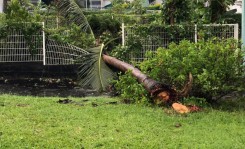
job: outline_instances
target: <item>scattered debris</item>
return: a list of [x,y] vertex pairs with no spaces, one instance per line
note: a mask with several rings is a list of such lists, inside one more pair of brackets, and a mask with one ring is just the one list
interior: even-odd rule
[[108,102],[105,104],[117,104],[117,101],[113,101],[112,102]]
[[28,104],[18,104],[15,106],[20,107],[26,107],[30,105]]
[[64,104],[72,103],[73,101],[67,98],[65,99],[59,99],[57,102],[57,103]]
[[173,113],[175,112],[171,109],[165,107],[164,109],[163,107],[163,110],[166,114],[171,115],[175,114]]
[[93,102],[91,103],[93,107],[97,107],[98,105],[99,104]]
[[192,112],[196,112],[201,111],[201,108],[195,105],[189,105],[187,106],[191,113]]
[[87,99],[85,99],[80,101],[84,102],[88,102],[90,100]]
[[133,102],[129,99],[124,99],[123,98],[122,103],[127,104],[131,104]]
[[75,101],[75,105],[80,106],[84,106],[84,104],[76,102]]
[[196,112],[201,111],[201,108],[195,105],[188,105],[186,106],[179,103],[174,103],[173,102],[172,107],[177,113],[183,114],[191,112]]
[[183,125],[180,123],[176,123],[174,126],[177,128],[181,127]]
[[183,105],[179,103],[173,103],[172,106],[173,109],[178,113],[183,114],[191,112],[190,111],[187,106]]
[[0,102],[0,106],[5,106],[5,103],[4,102]]

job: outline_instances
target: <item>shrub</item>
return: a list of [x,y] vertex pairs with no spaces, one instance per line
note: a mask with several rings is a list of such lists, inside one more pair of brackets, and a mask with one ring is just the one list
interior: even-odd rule
[[101,14],[97,15],[93,14],[94,15],[87,15],[88,20],[91,27],[95,35],[96,36],[98,37],[105,32],[109,32],[114,36],[112,37],[117,37],[120,30],[120,28],[121,24],[120,24],[119,20],[115,19],[112,14],[106,13],[108,14],[104,13],[106,14]]
[[159,4],[155,4],[153,5],[149,5],[147,8],[147,10],[160,10],[161,9],[161,5]]
[[[43,29],[41,23],[37,23],[41,21],[41,16],[36,10],[35,12],[35,7],[32,7],[29,3],[25,1],[21,2],[17,0],[11,0],[8,4],[5,14],[0,15],[0,40],[5,39],[6,39],[11,31],[15,30],[20,32],[23,36],[31,54],[36,54],[38,50],[37,48],[37,44],[41,44],[41,38],[38,36]],[[39,42],[34,42],[34,36],[36,36],[36,40]],[[29,13],[30,10],[33,10],[33,13]]]
[[128,46],[125,46],[119,45],[115,47],[110,53],[111,56],[116,57],[116,58],[126,62],[129,62],[130,59],[129,58],[130,48],[129,50]]
[[207,107],[210,105],[206,102],[208,101],[204,98],[200,98],[196,97],[191,96],[193,97],[184,98],[181,102],[186,105],[195,105],[201,107]]
[[94,46],[94,39],[92,35],[88,33],[87,33],[80,29],[80,27],[75,24],[72,24],[68,27],[62,27],[51,29],[46,29],[45,31],[49,37],[57,41],[62,42],[69,43],[78,47],[83,48],[89,48]]
[[192,95],[198,97],[203,97],[209,99],[218,98],[233,91],[238,90],[244,90],[244,72],[243,57],[244,51],[238,48],[238,41],[231,39],[226,40],[214,39],[206,41],[202,40],[197,43],[192,43],[188,41],[181,41],[179,45],[172,43],[168,49],[163,48],[159,48],[156,53],[151,52],[147,54],[148,59],[141,63],[141,69],[151,77],[157,80],[165,83],[170,84],[180,89],[184,84],[186,79],[186,75],[191,72],[194,80],[193,85]]
[[134,77],[130,71],[128,71],[123,75],[119,74],[119,80],[117,81],[115,81],[115,87],[116,89],[120,94],[122,98],[129,100],[133,103],[140,103],[144,104],[148,103],[148,96],[147,92],[144,88],[142,84],[138,83],[136,78]]

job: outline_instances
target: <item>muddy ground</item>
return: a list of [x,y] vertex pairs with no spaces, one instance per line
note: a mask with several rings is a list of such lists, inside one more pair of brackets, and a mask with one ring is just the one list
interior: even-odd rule
[[21,63],[1,63],[0,68],[0,94],[10,94],[28,96],[26,95],[39,96],[53,96],[66,97],[71,96],[76,97],[93,96],[97,96],[106,94],[108,93],[101,93],[91,89],[89,87],[81,88],[77,83],[77,71],[78,66],[74,65],[62,66],[57,65],[53,66],[45,66],[40,62],[32,62],[24,63],[26,62]]
[[9,79],[1,77],[0,80],[0,94],[9,94],[18,95],[29,96],[27,95],[35,96],[48,97],[50,96],[67,97],[71,96],[76,97],[94,96],[105,95],[109,95],[109,93],[105,92],[101,93],[95,90],[87,88],[82,88],[78,86],[76,80],[74,80],[67,78],[60,79],[48,78],[29,78],[13,79]]

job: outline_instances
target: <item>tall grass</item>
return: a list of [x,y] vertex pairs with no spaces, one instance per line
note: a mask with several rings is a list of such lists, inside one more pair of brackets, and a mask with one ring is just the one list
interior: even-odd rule
[[59,148],[120,148],[186,148],[244,148],[245,142],[245,111],[241,109],[230,111],[209,108],[197,113],[193,113],[186,115],[179,115],[175,113],[170,109],[155,107],[147,107],[139,105],[120,104],[106,104],[112,101],[118,101],[118,99],[105,97],[75,98],[68,98],[78,102],[67,104],[60,104],[56,102],[61,98],[55,97],[51,98],[47,98],[24,96],[0,95],[0,148]]

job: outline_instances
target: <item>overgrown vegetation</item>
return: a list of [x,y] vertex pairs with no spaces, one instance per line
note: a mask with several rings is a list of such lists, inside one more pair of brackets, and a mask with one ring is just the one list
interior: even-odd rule
[[[141,69],[150,76],[159,81],[170,84],[178,88],[183,85],[186,76],[190,71],[194,76],[194,88],[192,95],[198,97],[204,97],[208,99],[218,98],[230,92],[237,90],[243,90],[243,86],[242,82],[244,78],[242,59],[243,53],[239,48],[237,41],[225,41],[216,39],[205,42],[213,33],[211,30],[204,28],[198,31],[198,38],[200,42],[196,44],[187,41],[183,41],[178,45],[179,39],[187,39],[191,36],[190,32],[194,29],[193,23],[198,23],[201,27],[203,23],[208,23],[212,22],[221,23],[237,21],[229,18],[235,11],[225,11],[229,4],[233,4],[234,0],[221,1],[219,0],[211,1],[207,7],[203,5],[204,1],[195,1],[193,5],[186,1],[179,1],[167,0],[161,7],[160,5],[152,6],[155,9],[161,9],[162,13],[155,13],[147,14],[146,7],[143,7],[142,1],[138,0],[131,3],[127,3],[122,0],[114,1],[112,9],[98,12],[84,12],[74,0],[56,1],[50,5],[45,7],[45,11],[41,11],[40,7],[34,7],[24,1],[20,1],[12,0],[6,12],[6,15],[1,15],[0,37],[6,37],[9,30],[21,30],[26,40],[32,54],[36,52],[32,37],[43,29],[36,22],[42,21],[48,22],[48,19],[53,18],[54,27],[45,28],[46,35],[50,38],[63,42],[67,42],[82,48],[90,48],[121,36],[120,29],[121,22],[134,26],[132,28],[133,35],[127,36],[127,41],[125,46],[120,45],[120,39],[114,40],[107,45],[106,52],[122,60],[129,62],[130,56],[137,57],[143,48],[143,38],[157,46],[164,46],[168,49],[160,48],[157,53],[151,53],[146,61],[141,64]],[[124,98],[132,98],[133,102],[144,101],[147,97],[141,85],[128,73],[124,76],[119,76],[120,80],[116,83],[117,88]],[[163,30],[168,38],[167,45],[161,43],[161,36],[153,33],[160,29]],[[21,25],[15,22],[30,22],[32,25]],[[130,81],[137,85],[127,86]],[[221,8],[219,12],[213,12],[217,8]],[[176,24],[172,26],[162,25],[164,24]],[[176,44],[168,45],[170,42],[176,42]],[[94,42],[96,36],[97,43]],[[186,10],[184,13],[180,10]],[[184,23],[186,24],[177,24],[175,23]],[[29,10],[33,10],[30,14]]]
[[[11,31],[20,31],[23,35],[26,41],[26,42],[31,54],[33,54],[37,53],[36,41],[40,44],[41,44],[41,40],[38,36],[34,38],[35,35],[39,35],[42,30],[43,30],[42,25],[43,24],[37,23],[41,21],[41,17],[33,7],[24,1],[12,0],[11,1],[6,10],[6,13],[0,18],[1,20],[0,29],[0,39],[6,39]],[[27,7],[30,9],[33,9],[33,12],[31,13],[28,12]]]
[[117,91],[118,91],[122,98],[131,102],[132,103],[148,104],[149,102],[149,97],[148,93],[144,88],[142,84],[138,83],[137,78],[133,77],[130,71],[128,71],[123,75],[120,74],[119,77],[118,81],[115,81],[115,87]]
[[43,13],[42,11],[43,20],[47,25],[46,29],[45,27],[45,32],[48,37],[49,38],[62,42],[66,42],[84,49],[91,48],[95,46],[95,39],[94,34],[91,28],[91,27],[90,23],[89,25],[87,19],[83,13],[83,12],[75,2],[76,1],[70,0],[66,0],[61,2],[59,1],[53,2],[48,6],[42,6],[46,9]]
[[49,38],[57,41],[62,42],[68,43],[84,49],[90,48],[95,46],[94,38],[93,35],[92,35],[81,30],[80,27],[75,24],[72,24],[68,26],[70,27],[62,26],[58,27],[60,28],[47,28],[46,27],[45,32],[48,37]]
[[148,60],[144,61],[141,65],[141,69],[155,79],[172,85],[179,88],[183,85],[185,80],[188,73],[192,73],[194,80],[192,95],[199,97],[204,97],[210,100],[214,97],[214,98],[218,98],[234,91],[244,90],[244,82],[243,84],[245,78],[243,60],[244,51],[240,49],[237,41],[230,39],[226,40],[216,39],[211,39],[207,41],[202,40],[197,43],[192,43],[188,41],[183,41],[178,45],[174,43],[170,45],[168,49],[163,48],[159,48],[156,54],[152,53],[148,53]]
[[[174,43],[170,44],[168,48],[159,48],[156,53],[154,52],[148,52],[147,56],[147,60],[143,61],[140,65],[141,70],[152,78],[163,83],[170,84],[180,90],[184,85],[188,74],[192,73],[194,80],[192,91],[190,95],[195,97],[187,98],[186,101],[196,99],[198,103],[200,98],[202,101],[209,100],[207,101],[217,100],[226,95],[235,91],[244,91],[245,89],[244,83],[245,77],[243,61],[244,51],[239,48],[239,44],[236,40],[230,39],[225,40],[214,38],[215,39],[202,40],[197,43],[193,43],[189,41],[181,41],[179,45]],[[129,94],[134,93],[140,88],[143,93],[143,88],[138,87],[136,81],[132,81],[132,79],[128,73],[124,76],[120,76],[117,84],[122,84],[116,86],[121,92],[122,97],[135,99],[142,98],[143,94],[139,94],[137,98],[136,94]],[[202,103],[197,104],[202,106]],[[128,82],[134,82],[132,84]]]

